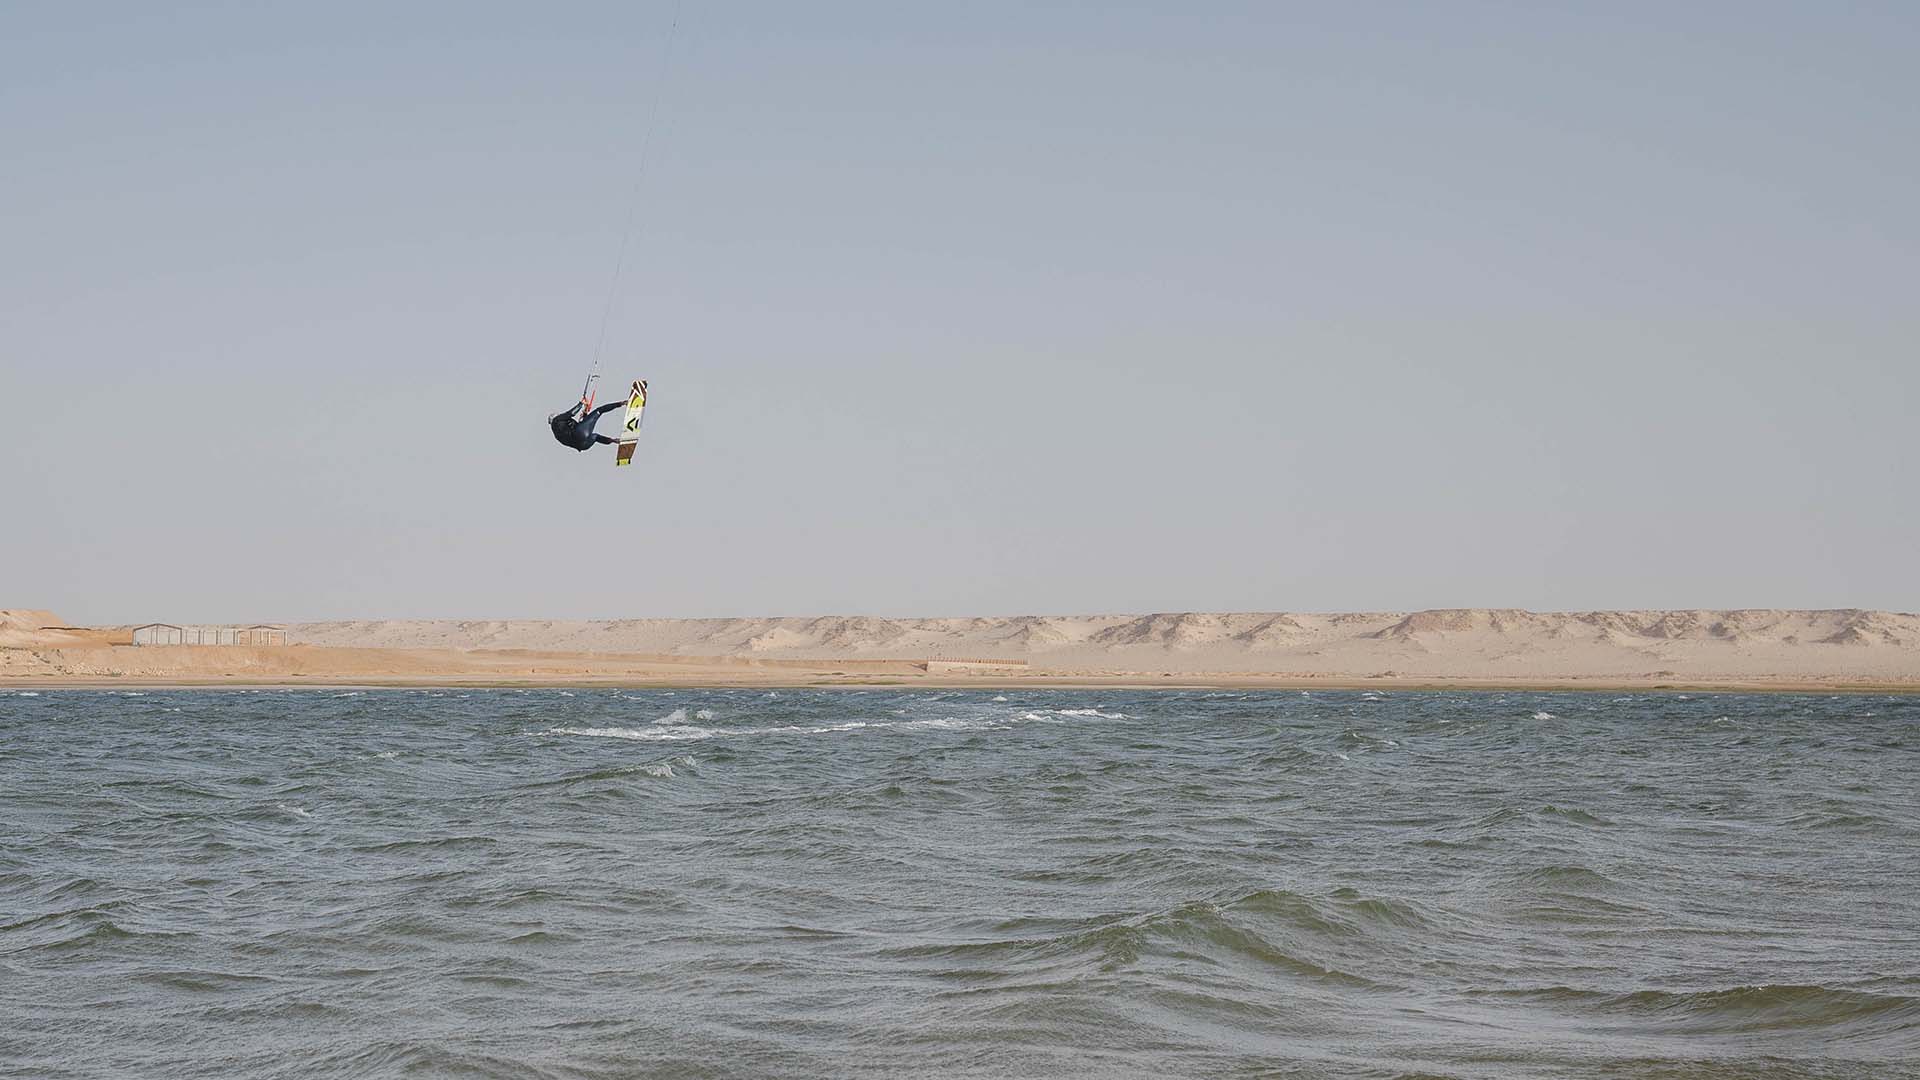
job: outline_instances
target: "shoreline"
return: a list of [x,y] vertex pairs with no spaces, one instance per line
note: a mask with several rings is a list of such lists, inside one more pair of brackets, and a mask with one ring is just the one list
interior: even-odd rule
[[1555,692],[1920,695],[1920,680],[1903,681],[1724,678],[1659,679],[1573,678],[1327,677],[1180,672],[1159,675],[1070,673],[964,677],[942,676],[834,675],[824,672],[758,673],[773,677],[715,677],[710,673],[589,676],[342,675],[290,678],[286,675],[150,677],[0,676],[0,691],[134,690],[144,692],[179,690],[289,690],[526,689],[530,690],[633,689],[711,690],[734,689],[1056,690],[1246,690],[1454,692],[1474,693]]

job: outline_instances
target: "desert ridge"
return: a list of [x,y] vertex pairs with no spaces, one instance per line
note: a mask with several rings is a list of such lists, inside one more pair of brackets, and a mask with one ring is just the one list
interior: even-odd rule
[[1081,682],[1091,684],[1662,686],[1920,688],[1920,615],[1863,610],[1648,610],[1541,613],[1514,609],[1459,609],[1366,613],[1169,613],[1130,615],[891,618],[862,615],[770,618],[570,620],[358,620],[287,624],[287,646],[131,646],[131,627],[70,627],[45,610],[0,611],[0,685],[61,682],[388,682],[748,684],[783,685],[889,679],[981,684]]
[[1920,678],[1920,616],[1865,610],[1679,610],[1543,613],[1512,609],[1445,609],[1414,612],[1344,613],[1211,613],[898,619],[869,616],[668,620],[410,620],[309,623],[290,627],[290,640],[330,646],[545,650],[791,659],[872,658],[931,660],[951,656],[1010,657],[1040,668],[1103,671],[1500,679],[1629,678]]

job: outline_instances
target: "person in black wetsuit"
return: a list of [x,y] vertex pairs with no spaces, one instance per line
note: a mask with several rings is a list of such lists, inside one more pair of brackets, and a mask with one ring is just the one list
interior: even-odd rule
[[578,403],[564,413],[555,414],[548,419],[555,440],[578,451],[585,451],[597,444],[615,444],[618,440],[594,432],[594,427],[600,417],[609,412],[625,407],[626,400],[617,400],[586,412],[585,401]]

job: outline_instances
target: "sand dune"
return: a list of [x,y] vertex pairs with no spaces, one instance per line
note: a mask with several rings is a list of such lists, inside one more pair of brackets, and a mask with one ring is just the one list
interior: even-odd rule
[[80,646],[105,643],[111,635],[111,631],[76,630],[65,627],[52,612],[38,609],[0,609],[0,648],[14,648]]

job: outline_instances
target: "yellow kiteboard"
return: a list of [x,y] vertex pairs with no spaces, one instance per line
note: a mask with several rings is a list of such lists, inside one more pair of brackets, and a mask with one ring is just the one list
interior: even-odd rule
[[637,380],[632,383],[623,424],[616,450],[616,466],[626,466],[631,464],[637,443],[639,430],[641,426],[646,399],[647,384],[645,380]]

